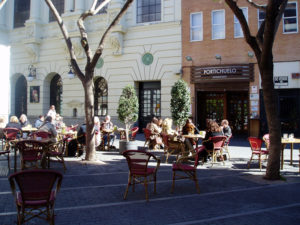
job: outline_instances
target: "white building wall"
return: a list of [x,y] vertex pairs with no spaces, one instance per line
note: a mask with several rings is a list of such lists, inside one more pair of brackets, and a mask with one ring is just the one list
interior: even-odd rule
[[[113,117],[117,117],[117,110],[119,97],[123,88],[128,84],[134,85],[138,82],[151,81],[161,81],[161,113],[163,117],[170,116],[170,92],[172,86],[179,78],[178,74],[181,68],[181,0],[162,0],[162,21],[143,24],[136,24],[136,0],[121,20],[119,25],[113,29],[112,35],[121,35],[122,54],[114,54],[115,50],[110,43],[110,34],[106,39],[104,51],[102,57],[104,61],[103,68],[95,70],[95,76],[103,76],[108,81],[108,113]],[[48,111],[50,98],[49,87],[51,78],[57,73],[62,77],[63,89],[62,113],[64,117],[71,117],[73,108],[77,108],[79,117],[84,117],[84,94],[82,85],[79,79],[69,79],[67,75],[69,70],[68,64],[70,58],[61,32],[56,22],[48,23],[49,13],[47,5],[42,1],[37,8],[32,6],[32,10],[40,10],[28,20],[25,27],[13,29],[13,1],[9,1],[7,6],[6,21],[10,30],[9,34],[11,46],[11,78],[19,74],[28,75],[28,65],[34,65],[37,69],[37,78],[28,84],[28,115],[33,117]],[[124,1],[120,0],[112,0],[105,14],[97,15],[86,20],[86,27],[91,48],[95,50],[100,40],[100,36],[107,26],[111,16],[120,9]],[[73,42],[80,67],[83,71],[86,62],[85,55],[80,45],[80,35],[76,23],[80,12],[88,8],[90,0],[83,4],[76,0],[74,12],[64,12],[63,18]],[[40,103],[29,103],[29,86],[40,86]],[[142,63],[142,56],[149,51],[154,57],[153,63],[147,66]],[[67,8],[72,8],[72,4],[66,3]]]

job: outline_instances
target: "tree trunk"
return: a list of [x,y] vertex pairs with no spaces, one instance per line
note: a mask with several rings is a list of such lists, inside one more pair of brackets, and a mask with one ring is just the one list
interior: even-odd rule
[[280,121],[278,113],[278,101],[277,94],[275,91],[273,81],[273,57],[271,52],[270,56],[266,62],[260,66],[260,70],[261,74],[264,102],[269,132],[270,137],[270,141],[269,156],[266,173],[265,179],[274,180],[280,179],[280,162],[281,140],[281,132]]
[[[94,132],[95,134],[94,127],[94,106],[93,81],[92,77],[94,77],[87,74],[86,73],[86,78],[84,82],[85,82],[83,86],[84,86],[85,100],[85,106],[86,126],[86,155],[85,159],[90,161],[95,160],[96,156],[95,145],[95,137]],[[90,77],[89,79],[87,78]]]

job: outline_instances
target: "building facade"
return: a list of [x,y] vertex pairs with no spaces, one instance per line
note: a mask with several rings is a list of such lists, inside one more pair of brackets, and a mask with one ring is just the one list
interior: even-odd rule
[[[114,122],[119,125],[117,114],[118,103],[123,87],[130,84],[135,87],[139,98],[140,108],[139,123],[141,127],[154,116],[165,117],[170,116],[170,92],[173,85],[179,78],[181,67],[181,0],[160,0],[148,1],[136,0],[128,10],[119,23],[108,36],[105,42],[103,54],[96,65],[94,82],[95,86],[95,114],[102,118],[107,114],[111,115]],[[8,2],[0,12],[1,22],[1,35],[6,35],[10,46],[11,57],[10,66],[10,114],[18,116],[23,113],[27,114],[30,118],[37,118],[38,115],[47,113],[50,105],[55,105],[58,113],[62,115],[68,124],[82,122],[84,117],[84,91],[79,78],[71,78],[69,65],[70,59],[63,36],[52,14],[44,1],[36,0],[13,0]],[[66,25],[72,40],[79,65],[83,71],[86,62],[85,53],[81,47],[77,21],[81,13],[89,9],[93,0],[52,0]],[[105,29],[124,4],[125,0],[112,0],[105,9],[96,15],[87,19],[85,23],[91,49],[95,50]],[[98,5],[103,1],[99,0]]]
[[[240,24],[228,6],[222,1],[201,0],[201,4],[196,0],[182,0],[182,59],[183,77],[190,85],[192,97],[192,114],[200,129],[204,129],[206,118],[214,119],[219,122],[224,118],[228,119],[234,134],[257,135],[268,132],[264,107],[258,66],[253,52],[244,39]],[[299,50],[300,46],[299,23],[299,1],[289,1],[278,30],[273,50],[274,58],[274,84],[278,94],[279,110],[282,127],[282,132],[299,133],[300,123],[299,117],[300,109],[300,59]],[[242,0],[237,3],[243,11],[253,35],[255,36],[260,25],[264,19],[265,13],[249,5],[246,0]],[[264,4],[265,0],[256,2]]]

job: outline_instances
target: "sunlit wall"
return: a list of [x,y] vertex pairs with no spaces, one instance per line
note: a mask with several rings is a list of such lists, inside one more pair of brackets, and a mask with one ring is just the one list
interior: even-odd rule
[[9,104],[10,100],[9,89],[10,85],[9,80],[9,75],[10,55],[10,46],[0,45],[0,116],[4,116],[6,118],[6,122],[9,114]]

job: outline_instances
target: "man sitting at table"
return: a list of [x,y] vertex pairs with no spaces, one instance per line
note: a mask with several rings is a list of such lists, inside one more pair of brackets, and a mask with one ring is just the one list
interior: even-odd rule
[[113,131],[114,127],[112,121],[111,123],[111,119],[109,115],[108,114],[105,118],[104,122],[101,125],[101,130],[103,133],[104,146],[107,146],[108,142],[108,134],[110,138],[110,145],[108,146],[112,146],[114,142],[115,136],[113,133]]
[[35,122],[35,127],[38,128],[44,123],[44,117],[45,116],[41,115],[39,117]]
[[38,130],[39,131],[44,131],[49,133],[50,134],[50,138],[55,139],[56,141],[57,133],[57,132],[53,124],[52,123],[52,118],[51,116],[47,116],[45,119],[44,123],[42,124]]

